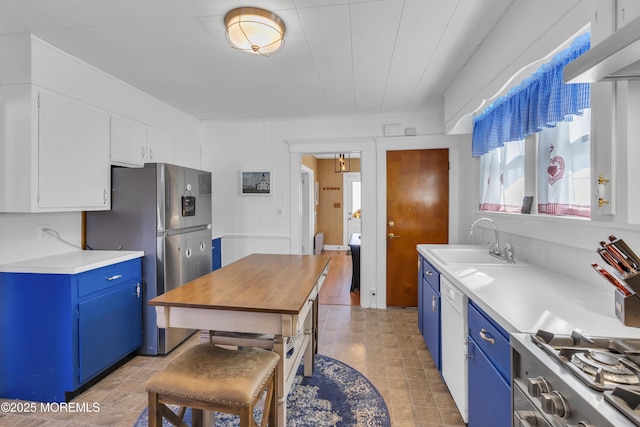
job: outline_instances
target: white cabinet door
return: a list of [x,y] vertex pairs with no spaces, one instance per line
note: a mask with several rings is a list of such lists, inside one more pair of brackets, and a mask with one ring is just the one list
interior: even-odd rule
[[640,2],[637,0],[617,0],[617,17],[618,29],[640,16]]
[[442,275],[440,279],[441,301],[441,344],[442,376],[462,416],[464,422],[468,422],[468,373],[466,359],[466,344],[468,327],[467,310],[468,298],[447,279]]
[[200,144],[183,139],[176,138],[174,141],[175,163],[177,165],[196,169],[200,169]]
[[111,164],[142,167],[147,159],[147,142],[146,127],[128,120],[115,117],[111,117],[110,154]]
[[172,136],[162,132],[150,129],[147,129],[147,157],[146,161],[150,163],[166,163],[173,164],[175,160],[174,155],[174,140]]
[[38,205],[39,209],[100,210],[109,209],[110,187],[109,142],[109,117],[107,113],[92,108],[76,101],[51,94],[40,92],[39,97],[39,110],[38,123],[39,127],[38,148]]

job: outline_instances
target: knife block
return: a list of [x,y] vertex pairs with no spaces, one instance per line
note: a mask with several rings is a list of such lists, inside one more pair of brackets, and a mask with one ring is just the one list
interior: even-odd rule
[[622,323],[627,326],[640,327],[640,274],[634,274],[623,279],[626,283],[636,294],[625,296],[622,291],[615,289],[615,314]]

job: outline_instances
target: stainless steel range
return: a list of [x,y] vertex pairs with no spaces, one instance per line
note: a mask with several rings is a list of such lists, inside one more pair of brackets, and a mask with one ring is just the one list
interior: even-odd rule
[[539,330],[536,334],[515,334],[511,336],[513,383],[512,391],[513,403],[513,425],[517,427],[540,426],[567,427],[613,427],[640,426],[640,339],[623,339],[585,336],[576,331],[569,335],[559,335]]

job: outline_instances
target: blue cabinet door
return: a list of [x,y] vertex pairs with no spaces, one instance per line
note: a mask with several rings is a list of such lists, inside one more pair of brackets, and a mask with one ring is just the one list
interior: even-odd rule
[[79,356],[79,382],[83,383],[96,375],[112,364],[141,346],[142,342],[142,302],[141,291],[139,282],[130,282],[112,289],[108,292],[83,301],[78,304],[79,321],[79,342],[78,346]]
[[217,238],[212,240],[212,272],[222,267],[221,253],[222,249],[222,242],[221,238]]
[[423,327],[423,313],[425,309],[423,295],[424,295],[422,275],[422,266],[424,262],[424,259],[421,255],[419,258],[419,264],[417,281],[418,287],[418,326],[421,334],[424,336]]
[[491,363],[483,352],[470,336],[468,342],[468,427],[510,427],[512,414],[511,403],[511,391],[509,385]]
[[440,329],[440,295],[429,285],[427,281],[423,279],[423,291],[422,295],[423,299],[422,330],[423,337],[439,372],[441,370]]

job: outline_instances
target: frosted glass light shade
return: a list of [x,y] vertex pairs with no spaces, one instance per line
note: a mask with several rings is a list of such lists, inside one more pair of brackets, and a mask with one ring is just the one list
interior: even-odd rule
[[277,15],[263,9],[251,7],[243,7],[229,11],[225,17],[226,37],[232,47],[245,52],[264,56],[268,56],[281,50],[284,45],[284,39],[285,27],[284,23]]

